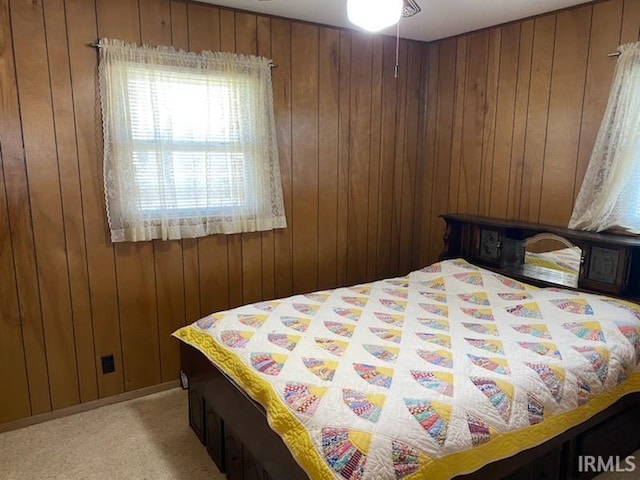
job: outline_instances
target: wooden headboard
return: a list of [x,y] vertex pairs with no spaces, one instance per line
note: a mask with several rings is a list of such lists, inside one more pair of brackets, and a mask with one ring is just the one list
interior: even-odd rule
[[569,287],[565,284],[554,282],[554,276],[547,275],[543,269],[528,268],[525,264],[525,248],[532,238],[539,236],[551,238],[560,237],[566,246],[574,245],[580,248],[581,253],[577,273],[577,284],[568,288],[615,296],[636,302],[640,302],[640,238],[626,235],[587,232],[556,227],[459,214],[447,214],[442,216],[447,225],[444,237],[444,249],[439,259],[455,258],[460,257],[498,272],[541,286],[556,286]]

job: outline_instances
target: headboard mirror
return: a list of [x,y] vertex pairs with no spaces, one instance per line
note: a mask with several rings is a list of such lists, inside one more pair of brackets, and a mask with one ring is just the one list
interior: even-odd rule
[[447,214],[442,216],[447,224],[444,239],[444,249],[439,258],[464,258],[475,264],[542,287],[555,286],[566,287],[618,296],[640,303],[640,238],[627,235],[587,232],[552,226],[460,214]]
[[523,274],[561,285],[576,288],[578,284],[582,254],[581,249],[565,238],[552,233],[540,233],[526,239],[524,243],[524,259]]

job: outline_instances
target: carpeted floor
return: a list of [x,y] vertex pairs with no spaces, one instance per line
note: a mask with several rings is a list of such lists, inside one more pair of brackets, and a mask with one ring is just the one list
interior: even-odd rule
[[180,389],[173,389],[168,391],[66,417],[0,434],[0,479],[7,480],[81,480],[89,479],[104,480],[163,480],[167,479],[212,480],[222,480],[226,477],[219,473],[203,447],[187,425],[187,392]]
[[[180,389],[172,390],[58,419],[17,430],[0,434],[0,480],[183,480],[224,480],[225,476],[219,472],[187,424],[187,393]],[[596,480],[631,480],[640,478],[640,471],[631,473],[604,473]],[[640,470],[640,450],[635,460]]]

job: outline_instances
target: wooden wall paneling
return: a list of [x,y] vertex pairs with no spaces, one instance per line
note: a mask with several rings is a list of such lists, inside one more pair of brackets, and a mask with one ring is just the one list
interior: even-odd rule
[[187,19],[189,46],[190,51],[197,52],[207,50],[215,51],[220,50],[220,9],[202,4],[188,2],[187,7]]
[[411,261],[409,270],[413,270],[421,266],[419,259],[420,230],[422,226],[414,223],[416,219],[420,217],[422,207],[419,203],[421,195],[421,187],[420,180],[424,175],[424,168],[423,161],[425,154],[427,135],[426,129],[428,112],[427,110],[428,98],[428,85],[430,66],[430,62],[429,47],[427,43],[419,42],[415,42],[417,53],[420,59],[420,65],[416,75],[416,85],[414,87],[419,94],[418,101],[418,120],[415,127],[416,145],[416,150],[414,160],[413,195],[411,202],[413,219],[411,221],[412,230],[411,228],[410,255]]
[[395,145],[393,156],[392,194],[389,200],[392,205],[391,214],[390,259],[390,270],[389,275],[398,275],[400,263],[400,238],[402,215],[402,190],[404,159],[406,148],[407,110],[408,50],[408,41],[401,40],[399,48],[399,68],[397,82],[397,105],[395,123]]
[[140,35],[142,43],[154,46],[160,45],[165,46],[172,45],[171,12],[170,0],[139,0],[140,18]]
[[[228,308],[230,304],[230,272],[228,246],[229,235],[212,235],[199,238],[197,242],[198,280],[199,284],[200,312],[201,316]],[[224,11],[226,24],[231,22],[231,33],[226,35],[226,42],[231,37],[232,46],[231,51],[235,50],[235,35],[234,16],[233,12],[208,7],[203,5],[188,4],[189,49],[195,52],[206,51],[218,51],[222,49],[221,41],[221,16]],[[240,277],[241,271],[235,270],[235,275]],[[185,263],[185,274],[189,271]]]
[[[171,337],[171,333],[185,324],[185,305],[183,259],[182,245],[180,241],[169,241],[153,240],[153,246],[156,295],[158,318],[158,334],[160,357],[160,365],[161,381],[165,382],[177,379],[179,374],[179,346],[177,341]],[[172,16],[170,0],[140,0],[140,10],[141,42],[150,45],[171,45],[173,37],[171,23]]]
[[640,3],[636,0],[624,0],[624,7],[622,27],[620,37],[620,44],[635,42],[640,40]]
[[347,284],[362,284],[366,279],[367,269],[368,209],[370,146],[371,96],[372,48],[371,36],[367,34],[354,33],[352,37],[350,97],[350,120],[349,131],[350,135],[349,166],[348,229],[348,267]]
[[283,297],[291,295],[293,291],[292,272],[292,163],[292,144],[291,139],[292,125],[291,102],[292,75],[291,40],[291,22],[280,19],[273,19],[271,23],[271,38],[272,58],[278,67],[272,70],[272,79],[274,91],[274,110],[278,139],[278,146],[283,193],[288,228],[274,230],[275,258],[275,297]]
[[[221,9],[214,7],[205,6],[205,4],[187,3],[187,26],[188,28],[187,37],[189,41],[189,50],[194,52],[207,51],[219,51],[221,48]],[[230,15],[233,22],[233,12],[223,10],[226,16],[225,20],[229,20],[228,16]]]
[[488,215],[497,218],[507,218],[509,199],[509,187],[516,172],[511,170],[511,156],[513,145],[519,55],[520,33],[520,23],[514,23],[501,28],[501,38],[497,92],[495,131],[492,154],[493,158],[492,176],[489,184],[490,200]]
[[496,28],[489,31],[486,84],[483,137],[482,143],[481,170],[478,214],[488,216],[491,209],[491,188],[496,167],[495,162],[495,145],[498,93],[498,85],[500,74],[500,57],[502,29]]
[[292,130],[291,134],[292,148],[292,199],[293,205],[291,222],[293,230],[293,292],[309,292],[317,289],[318,239],[318,106],[318,27],[294,22],[291,33],[292,79]]
[[200,263],[198,243],[197,239],[181,239],[182,249],[183,277],[184,286],[185,308],[185,321],[188,323],[195,321],[207,312],[212,311],[212,309],[205,310],[202,306],[203,302],[201,298],[200,285]]
[[[435,77],[437,99],[437,111],[435,106],[436,100],[430,93],[431,109],[435,111],[434,128],[433,140],[435,148],[435,152],[432,179],[433,184],[431,196],[428,200],[432,209],[431,219],[429,219],[431,240],[429,248],[426,252],[427,256],[422,258],[421,265],[427,265],[436,261],[443,248],[443,236],[445,228],[445,223],[438,215],[448,213],[449,193],[451,182],[451,168],[452,137],[456,88],[454,79],[456,75],[456,55],[457,47],[455,39],[449,39],[440,43],[438,54],[431,64],[429,79],[431,85],[431,77]],[[427,132],[431,137],[431,133],[428,128]]]
[[418,130],[425,92],[421,80],[423,56],[421,48],[417,42],[410,41],[407,45],[407,68],[406,72],[407,82],[404,141],[405,145],[404,150],[402,176],[399,245],[399,253],[398,274],[405,275],[411,271],[413,264],[413,234],[415,227],[414,221],[417,166],[418,146]]
[[96,6],[96,14],[98,29],[101,38],[112,38],[128,42],[136,43],[140,43],[140,27],[139,0],[114,0],[113,2],[105,0],[95,0]]
[[80,402],[97,400],[98,393],[93,330],[86,255],[86,243],[84,229],[76,136],[75,128],[69,56],[67,42],[66,19],[64,15],[64,5],[62,0],[54,0],[43,3],[47,43],[55,133],[63,210],[64,231],[67,255],[67,266],[69,273],[75,353],[77,361]]
[[[11,228],[11,213],[17,211],[19,206],[10,195],[28,196],[19,123],[15,71],[8,2],[3,0],[0,4],[0,286],[0,321],[2,332],[0,339],[0,385],[10,385],[11,395],[0,395],[0,422],[7,422],[32,414],[27,366],[25,356],[25,340],[23,334],[23,323],[34,330],[39,336],[31,335],[32,343],[35,336],[43,346],[41,319],[39,313],[39,299],[35,303],[37,307],[36,315],[22,316],[18,295],[19,282],[17,269],[20,263],[28,269],[28,262],[34,259],[33,252],[22,259],[14,257],[13,240],[25,244],[18,236],[24,228],[31,230],[29,206],[27,201],[22,204],[26,222]],[[42,412],[50,410],[50,404],[44,348],[40,348],[34,358],[42,361],[32,362],[37,368],[34,380],[34,408]]]
[[[9,5],[8,0],[0,0],[0,140],[4,185],[8,211],[8,217],[15,268],[15,286],[18,296],[19,320],[22,325],[24,356],[26,364],[29,390],[29,404],[32,416],[51,411],[51,403],[42,319],[31,211],[20,118],[13,44],[11,33]],[[12,287],[7,287],[9,293]]]
[[556,26],[556,15],[550,15],[534,19],[535,24],[530,86],[528,115],[526,131],[525,154],[523,166],[523,179],[521,187],[521,200],[519,217],[521,221],[537,222],[539,217],[543,168],[543,161],[547,130],[551,76]]
[[257,22],[258,18],[256,15],[247,13],[237,12],[235,14],[235,39],[236,53],[247,55],[256,55],[258,48],[258,26]]
[[[225,235],[227,239],[228,271],[228,279],[229,307],[235,307],[242,304],[243,294],[243,274],[242,259],[243,251],[242,234],[235,234],[233,235]],[[220,14],[220,51],[236,52],[237,48],[236,37],[236,25],[235,18],[241,14],[230,10],[221,9]],[[255,32],[251,35],[255,38]]]
[[318,129],[319,133],[318,142],[318,194],[319,198],[318,215],[318,288],[323,289],[334,288],[337,284],[337,246],[338,182],[338,155],[339,85],[339,48],[340,34],[339,30],[328,28],[320,28],[319,35],[318,94],[320,99],[318,107]]
[[351,104],[350,97],[352,49],[352,33],[341,29],[340,34],[339,57],[339,107],[338,130],[338,181],[337,204],[337,285],[342,286],[347,284],[348,270],[348,216],[350,143],[350,108]]
[[51,90],[42,4],[38,1],[29,3],[15,3],[11,5],[11,25],[13,33],[15,59],[22,126],[32,214],[44,332],[52,407],[56,409],[79,403],[79,389],[71,306],[60,184],[51,98]]
[[423,58],[421,76],[422,87],[424,91],[420,109],[418,145],[416,168],[416,187],[414,201],[414,227],[411,248],[412,264],[417,265],[424,265],[422,262],[431,248],[431,218],[433,205],[426,199],[431,199],[434,185],[430,180],[433,176],[433,171],[435,167],[435,130],[429,130],[435,122],[437,111],[437,94],[432,93],[438,88],[431,77],[432,68],[437,68],[438,60],[433,58],[438,56],[439,45],[435,42],[433,45],[421,44]]
[[[0,286],[0,328],[2,332],[0,336],[0,385],[11,385],[11,394],[0,395],[0,423],[7,422],[29,416],[31,411],[30,406],[28,382],[17,289],[15,278],[15,269],[8,210],[3,169],[2,151],[0,148]],[[5,77],[1,76],[4,72],[1,66],[0,77],[4,84]],[[0,51],[5,50],[0,47]]]
[[169,5],[170,9],[170,22],[172,46],[178,49],[189,50],[188,9],[187,4],[179,0],[171,0]]
[[618,45],[621,31],[622,17],[624,0],[613,0],[605,3],[594,3],[593,8],[585,84],[577,162],[575,172],[573,199],[578,195],[607,103],[612,82],[617,57],[608,57],[608,54],[615,51]]
[[520,24],[520,39],[518,47],[518,64],[516,90],[515,107],[513,122],[513,140],[511,152],[509,185],[507,205],[507,219],[519,219],[524,166],[529,102],[529,93],[531,77],[534,31],[535,23],[533,19]]
[[367,258],[366,279],[369,281],[377,279],[378,259],[377,255],[378,235],[379,188],[380,184],[381,142],[381,137],[389,133],[382,130],[382,81],[383,69],[390,69],[394,67],[383,64],[383,37],[375,35],[372,39],[371,86],[371,104],[369,128],[370,133],[369,138],[368,195],[367,244]]
[[[122,242],[113,244],[115,255],[118,292],[118,301],[121,323],[121,336],[125,381],[125,390],[129,391],[159,383],[161,378],[155,267],[153,246],[153,242]],[[140,24],[140,12],[137,0],[120,0],[114,1],[98,0],[98,29],[100,36],[138,43],[142,43]]]
[[160,363],[161,381],[165,382],[177,379],[179,371],[179,345],[177,340],[170,336],[173,332],[187,323],[185,316],[185,295],[182,245],[180,241],[166,241],[154,240],[154,254],[156,278],[156,291],[158,318],[158,333],[160,356]]
[[376,255],[377,259],[377,278],[384,278],[392,275],[391,258],[391,249],[393,206],[393,189],[395,149],[397,130],[396,122],[398,105],[398,79],[394,78],[395,52],[395,40],[390,37],[384,37],[383,43],[382,98],[381,125],[384,133],[381,137],[380,156],[379,197],[378,220],[378,241]]
[[[431,113],[428,109],[429,98],[431,94],[429,88],[429,74],[431,67],[430,44],[419,42],[420,55],[422,59],[420,73],[421,94],[420,98],[419,119],[417,129],[417,141],[415,187],[413,200],[414,214],[411,247],[411,270],[421,266],[421,247],[423,235],[422,230],[425,228],[430,229],[430,221],[422,223],[424,209],[422,201],[425,189],[424,180],[429,169],[425,163],[427,156],[427,130],[428,117]],[[429,152],[432,159],[431,164],[435,163],[432,157],[434,149],[430,145]],[[436,74],[436,87],[437,85],[437,72]]]
[[560,226],[566,226],[571,214],[573,199],[575,172],[580,134],[582,110],[591,24],[592,6],[588,6],[564,11],[557,15],[557,21],[553,68],[549,105],[549,118],[545,146],[539,219],[541,223]]
[[464,116],[462,128],[462,151],[460,177],[460,183],[458,195],[458,212],[463,213],[478,214],[481,177],[482,173],[482,159],[486,101],[486,86],[488,63],[489,31],[481,31],[468,36],[469,48],[467,60],[467,67],[466,88],[464,106]]
[[433,200],[433,191],[436,187],[435,173],[436,169],[436,136],[438,132],[437,123],[439,108],[439,71],[440,51],[442,47],[442,42],[435,42],[424,47],[425,62],[427,65],[424,79],[426,92],[425,111],[424,121],[426,134],[422,138],[422,142],[419,146],[415,216],[416,236],[414,246],[417,250],[415,260],[418,265],[428,265],[432,242],[436,237],[431,234],[435,213],[435,208]]
[[451,151],[451,159],[449,201],[449,212],[459,212],[459,195],[461,178],[462,162],[462,155],[464,111],[466,89],[467,65],[468,52],[469,48],[468,41],[468,36],[457,37],[456,49],[455,90],[453,120],[453,133]]
[[[261,270],[262,296],[263,299],[271,299],[275,297],[275,243],[273,231],[261,232],[261,260],[262,266]],[[257,51],[258,55],[268,58],[272,58],[271,51],[271,17],[259,16],[257,20]]]
[[[83,211],[94,336],[96,370],[98,371],[98,391],[100,398],[124,392],[121,334],[116,285],[114,252],[109,236],[105,210],[102,168],[102,128],[98,94],[97,69],[97,50],[85,46],[98,38],[95,3],[82,0],[66,0],[65,4],[75,119],[75,125]],[[100,357],[108,354],[114,355],[115,372],[104,375],[100,369]]]
[[[262,257],[261,232],[242,233],[240,237],[242,244],[241,248],[242,260],[242,303],[253,303],[263,298],[262,285]],[[258,29],[257,16],[243,13],[236,13],[236,49],[237,53],[249,55],[258,55]]]

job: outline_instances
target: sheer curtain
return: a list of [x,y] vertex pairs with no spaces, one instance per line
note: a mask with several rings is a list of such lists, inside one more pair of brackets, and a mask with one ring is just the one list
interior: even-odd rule
[[286,227],[274,122],[271,76],[271,61],[265,58],[218,52],[187,53],[166,47],[140,47],[115,40],[102,39],[99,44],[100,55],[99,74],[104,136],[104,176],[107,212],[112,242],[189,238],[221,233],[228,234]]
[[568,228],[596,231],[611,229],[625,230],[631,233],[640,233],[640,42],[620,46],[613,84],[607,106],[580,192],[577,198]]

